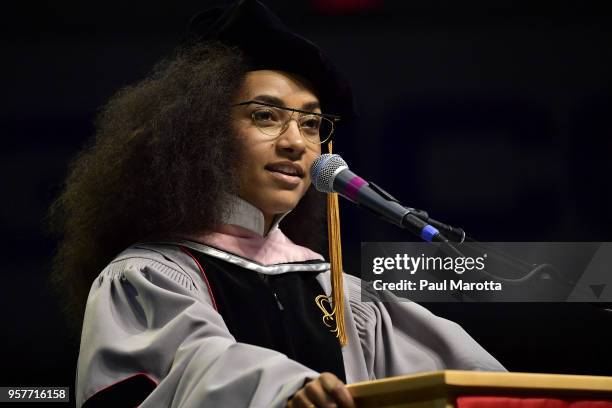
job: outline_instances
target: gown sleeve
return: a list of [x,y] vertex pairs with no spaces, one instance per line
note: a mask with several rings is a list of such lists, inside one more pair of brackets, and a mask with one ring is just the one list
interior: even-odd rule
[[85,312],[77,370],[76,389],[76,406],[124,406],[127,402],[144,407],[284,407],[287,401],[304,383],[306,379],[317,377],[317,373],[275,351],[235,341],[217,310],[203,278],[180,250],[159,252],[143,248],[132,248],[118,257],[100,274],[91,287]]
[[361,291],[361,279],[346,275],[350,310],[354,320],[359,339],[358,347],[365,360],[368,379],[374,379],[426,371],[431,371],[448,369],[463,370],[506,371],[503,366],[456,323],[435,315],[417,303],[401,299],[386,291],[378,292],[378,298]]

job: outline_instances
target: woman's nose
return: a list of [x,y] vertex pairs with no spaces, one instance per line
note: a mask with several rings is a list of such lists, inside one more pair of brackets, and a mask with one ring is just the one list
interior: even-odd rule
[[285,129],[280,135],[277,143],[279,147],[283,149],[290,150],[294,152],[302,153],[305,149],[305,142],[304,138],[301,133],[297,120],[291,118],[287,124]]

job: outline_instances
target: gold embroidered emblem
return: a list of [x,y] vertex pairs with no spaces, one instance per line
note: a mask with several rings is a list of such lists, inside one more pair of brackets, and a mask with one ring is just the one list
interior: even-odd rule
[[[328,296],[324,295],[318,295],[315,299],[315,303],[319,308],[323,314],[322,320],[325,326],[329,328],[332,333],[336,333],[336,337],[338,337],[338,330],[335,318],[335,314],[336,312],[335,308],[332,308],[331,302]],[[331,312],[328,310],[331,309]]]

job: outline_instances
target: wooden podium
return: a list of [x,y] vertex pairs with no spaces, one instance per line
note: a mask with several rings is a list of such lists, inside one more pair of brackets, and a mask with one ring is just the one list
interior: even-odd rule
[[368,408],[372,407],[383,408],[445,408],[456,407],[457,398],[473,396],[531,398],[547,398],[575,400],[600,400],[612,402],[612,377],[572,375],[467,371],[452,371],[448,370],[395,377],[372,381],[350,384],[348,388],[359,408]]

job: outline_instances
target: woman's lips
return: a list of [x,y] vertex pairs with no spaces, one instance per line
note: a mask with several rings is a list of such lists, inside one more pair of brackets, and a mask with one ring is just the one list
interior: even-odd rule
[[271,163],[265,166],[265,169],[269,171],[273,176],[277,180],[282,183],[290,187],[294,187],[300,184],[304,176],[304,172],[302,168],[297,164],[290,161],[278,161],[280,162]]
[[264,167],[268,170],[277,172],[285,174],[291,176],[295,176],[300,178],[304,178],[304,171],[300,165],[290,161],[286,160],[284,161],[280,161],[268,164]]
[[280,183],[290,187],[294,187],[300,184],[302,180],[300,177],[291,175],[285,174],[281,172],[267,169],[274,178],[276,180],[280,182]]

